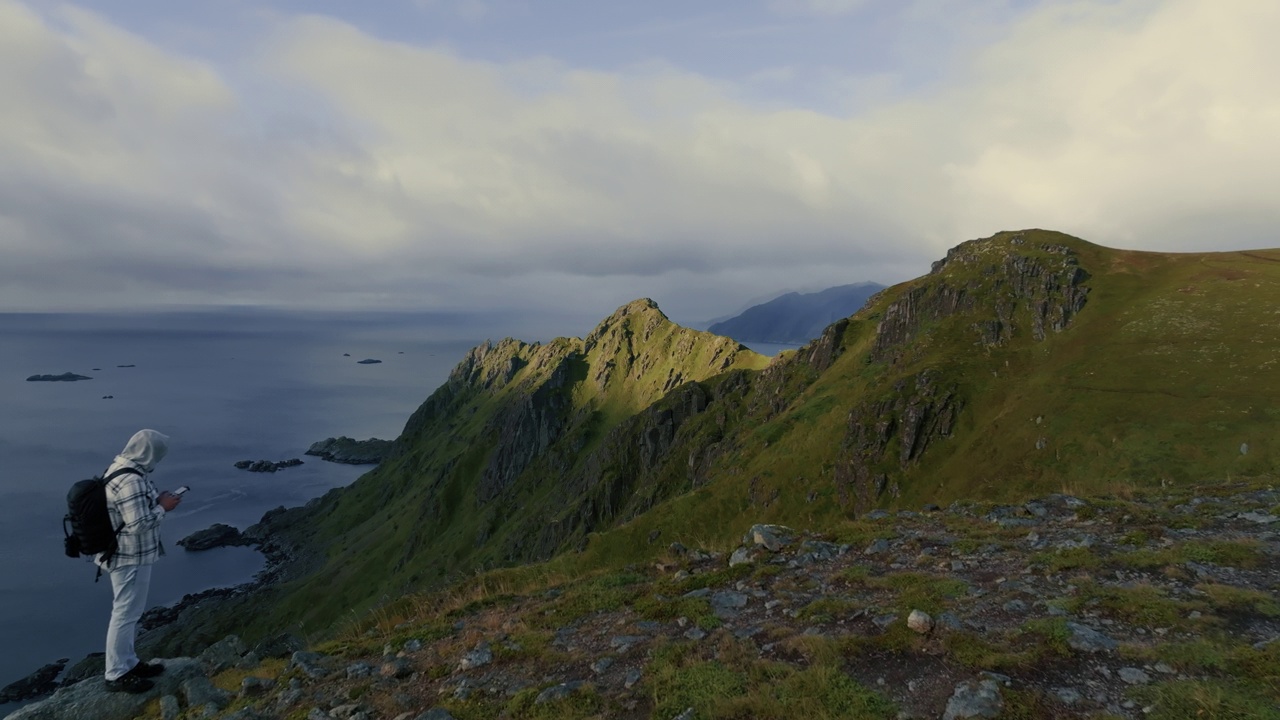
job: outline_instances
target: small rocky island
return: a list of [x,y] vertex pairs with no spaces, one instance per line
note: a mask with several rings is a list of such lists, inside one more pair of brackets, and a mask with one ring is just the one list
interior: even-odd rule
[[305,454],[319,457],[327,461],[345,464],[377,464],[384,458],[392,445],[392,441],[373,438],[366,440],[357,440],[344,436],[336,438],[332,437],[312,444]]
[[29,376],[26,380],[30,382],[58,382],[63,381],[70,382],[94,379],[92,377],[75,374],[70,372],[67,372],[59,375],[45,374],[40,374]]
[[247,470],[251,472],[268,473],[273,473],[285,468],[301,465],[304,461],[299,458],[292,458],[292,459],[275,462],[267,460],[244,460],[236,462],[234,465],[237,469]]
[[244,536],[237,528],[221,523],[216,523],[210,527],[191,534],[178,541],[178,545],[189,551],[201,551],[219,547],[248,545],[253,544],[253,540]]
[[382,361],[378,359],[367,358],[356,362],[358,364],[380,364]]

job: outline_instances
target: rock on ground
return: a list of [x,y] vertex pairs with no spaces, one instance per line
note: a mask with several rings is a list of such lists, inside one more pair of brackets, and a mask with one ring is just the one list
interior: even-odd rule
[[135,695],[121,692],[108,692],[101,678],[93,678],[60,689],[47,699],[22,708],[9,715],[5,720],[65,720],[83,718],[97,720],[131,720],[140,715],[149,702],[165,695],[179,695],[184,681],[205,677],[201,664],[191,657],[160,660],[166,668],[163,674],[153,679],[155,686],[149,691]]

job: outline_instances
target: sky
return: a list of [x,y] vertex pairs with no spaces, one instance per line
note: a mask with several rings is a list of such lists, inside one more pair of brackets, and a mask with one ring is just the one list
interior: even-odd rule
[[675,320],[691,323],[740,311],[753,299],[862,281],[894,283],[924,274],[953,245],[1004,230],[1042,226],[1112,247],[1178,252],[1280,247],[1280,3],[1270,0],[515,0],[183,0],[119,0],[79,3],[0,0],[0,312],[249,305],[295,308],[608,313],[632,299],[650,296]]

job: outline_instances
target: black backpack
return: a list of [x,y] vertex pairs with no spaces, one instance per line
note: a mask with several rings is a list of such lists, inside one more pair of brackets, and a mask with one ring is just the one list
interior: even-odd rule
[[117,537],[124,525],[117,528],[112,527],[107,507],[106,485],[116,477],[129,473],[143,475],[138,469],[127,467],[117,470],[104,478],[100,476],[76,482],[67,494],[68,513],[63,519],[65,552],[68,557],[74,558],[105,553],[104,560],[108,566],[117,548]]

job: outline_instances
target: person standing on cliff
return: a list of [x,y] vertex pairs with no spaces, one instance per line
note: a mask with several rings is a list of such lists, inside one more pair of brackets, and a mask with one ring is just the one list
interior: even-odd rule
[[116,551],[98,555],[94,560],[110,577],[113,593],[112,611],[106,639],[105,677],[107,690],[115,692],[141,693],[152,688],[155,683],[148,679],[164,672],[163,664],[141,662],[135,652],[137,625],[146,606],[152,566],[164,552],[160,536],[160,525],[166,513],[175,509],[181,501],[180,497],[169,492],[159,492],[149,478],[157,463],[167,455],[169,437],[154,430],[144,429],[135,433],[107,470],[105,477],[121,469],[132,469],[115,477],[106,485],[107,507],[113,528],[118,528]]

